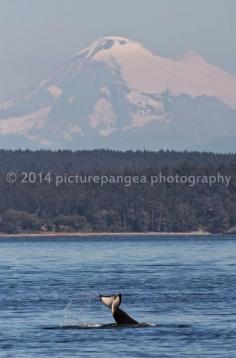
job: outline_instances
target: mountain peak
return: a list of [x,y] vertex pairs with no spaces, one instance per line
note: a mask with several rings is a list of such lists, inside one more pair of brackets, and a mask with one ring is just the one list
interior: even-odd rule
[[89,60],[91,59],[99,53],[105,51],[109,53],[115,49],[123,51],[122,50],[135,47],[143,48],[141,44],[126,37],[114,36],[105,36],[99,38],[93,42],[90,46],[77,53],[76,57],[81,59],[81,57],[85,60]]
[[136,42],[126,37],[116,36],[104,36],[97,39],[93,42],[91,46],[104,46],[104,48],[108,48],[114,45],[115,44],[124,45],[128,45],[126,44]]
[[49,145],[56,147],[64,145],[68,148],[77,148],[92,142],[91,146],[104,146],[119,147],[118,143],[131,143],[139,149],[140,141],[157,149],[157,145],[167,147],[170,140],[172,147],[185,149],[198,145],[210,143],[216,140],[224,140],[236,132],[235,116],[236,110],[236,78],[222,69],[209,63],[199,55],[190,51],[184,57],[177,59],[167,58],[153,53],[141,44],[126,37],[114,36],[106,36],[97,39],[88,47],[78,53],[62,68],[41,82],[37,88],[26,96],[16,101],[0,104],[0,142],[4,139],[7,146],[10,138],[26,145]]

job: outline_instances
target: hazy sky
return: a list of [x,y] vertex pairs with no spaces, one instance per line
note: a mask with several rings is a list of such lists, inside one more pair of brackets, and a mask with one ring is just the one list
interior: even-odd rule
[[29,88],[63,64],[78,51],[88,45],[98,37],[106,35],[119,35],[129,37],[142,43],[148,48],[159,54],[171,57],[179,56],[187,51],[192,50],[199,53],[211,62],[221,66],[236,75],[236,0],[231,0],[0,0],[0,101],[18,95],[24,89]]

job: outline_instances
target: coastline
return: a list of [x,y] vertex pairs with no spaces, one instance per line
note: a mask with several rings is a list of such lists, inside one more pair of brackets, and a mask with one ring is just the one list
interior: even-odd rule
[[[186,233],[178,232],[113,232],[115,233],[109,232],[25,232],[13,234],[4,233],[0,233],[0,239],[9,238],[49,238],[66,237],[70,238],[94,237],[137,237],[184,237],[208,237],[214,235],[214,234],[207,232],[197,231],[192,232],[184,232]],[[223,235],[222,233],[216,235]]]

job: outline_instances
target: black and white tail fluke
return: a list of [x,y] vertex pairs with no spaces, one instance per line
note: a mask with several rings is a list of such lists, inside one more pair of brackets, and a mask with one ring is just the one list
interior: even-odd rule
[[122,299],[122,295],[119,293],[120,294],[108,296],[102,295],[99,296],[101,301],[108,307],[111,309],[113,316],[118,325],[119,324],[138,324],[138,322],[136,321],[127,314],[122,310],[119,307],[121,303]]

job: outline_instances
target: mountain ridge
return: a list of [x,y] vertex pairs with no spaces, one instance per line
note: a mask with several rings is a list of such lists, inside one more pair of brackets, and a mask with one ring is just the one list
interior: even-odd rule
[[[0,139],[2,143],[7,142],[9,138],[15,139],[16,147],[28,147],[32,149],[40,147],[73,149],[105,147],[119,149],[158,149],[162,148],[179,149],[211,148],[211,143],[223,143],[226,138],[236,134],[236,78],[219,67],[210,64],[200,55],[191,52],[177,60],[168,59],[154,54],[139,43],[124,37],[106,36],[95,41],[92,45],[77,53],[66,65],[43,80],[34,91],[16,101],[10,101],[0,104]],[[219,145],[219,150],[225,151],[224,146]]]

